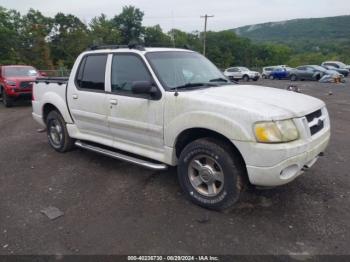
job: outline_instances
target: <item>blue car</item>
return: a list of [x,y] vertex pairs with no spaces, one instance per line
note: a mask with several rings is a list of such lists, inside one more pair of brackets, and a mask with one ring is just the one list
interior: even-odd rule
[[270,73],[269,79],[274,80],[272,79],[277,79],[281,80],[282,79],[288,79],[289,77],[289,72],[288,68],[280,67],[276,68]]

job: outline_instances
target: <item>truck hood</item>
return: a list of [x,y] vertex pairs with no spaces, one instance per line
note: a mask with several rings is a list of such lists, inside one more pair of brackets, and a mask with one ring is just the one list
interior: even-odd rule
[[316,98],[306,95],[290,91],[267,87],[250,85],[228,85],[226,86],[216,87],[198,90],[192,92],[188,92],[199,96],[206,100],[209,100],[214,103],[223,104],[239,109],[244,109],[248,111],[253,111],[258,114],[273,120],[278,120],[297,117],[302,117],[321,108],[325,105],[324,102]]
[[20,82],[25,81],[35,81],[36,79],[36,77],[5,77],[5,80]]

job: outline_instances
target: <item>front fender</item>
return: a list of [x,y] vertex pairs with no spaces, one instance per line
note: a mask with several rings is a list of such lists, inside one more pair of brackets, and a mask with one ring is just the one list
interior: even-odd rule
[[170,121],[164,128],[164,133],[165,145],[170,147],[174,147],[179,134],[188,129],[197,128],[202,128],[211,130],[221,134],[227,138],[231,140],[246,141],[251,141],[251,134],[240,124],[234,120],[218,114],[206,112],[198,111],[183,114]]

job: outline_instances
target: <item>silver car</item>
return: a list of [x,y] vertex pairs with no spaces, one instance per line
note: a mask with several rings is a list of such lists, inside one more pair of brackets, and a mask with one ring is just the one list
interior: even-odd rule
[[239,80],[243,79],[245,81],[254,80],[252,81],[257,81],[260,77],[260,73],[255,71],[252,71],[245,67],[232,67],[230,68],[229,68],[224,71],[224,75],[230,79],[231,80]]

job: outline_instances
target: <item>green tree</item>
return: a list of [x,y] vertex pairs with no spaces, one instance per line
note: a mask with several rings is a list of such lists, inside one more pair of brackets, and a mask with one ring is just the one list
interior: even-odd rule
[[117,44],[121,42],[121,36],[120,32],[118,28],[114,26],[113,21],[107,19],[106,15],[105,14],[101,14],[100,16],[93,18],[89,25],[90,27],[90,36],[91,40],[94,45],[100,45],[104,44],[108,45]]
[[20,49],[21,45],[21,37],[20,39],[22,19],[20,15],[17,11],[13,10],[8,10],[0,6],[0,64],[13,64],[20,63],[22,60],[20,55],[17,51]]
[[66,15],[62,13],[58,13],[53,20],[53,28],[50,36],[51,44],[50,43],[54,63],[58,65],[58,61],[64,61],[64,65],[71,68],[77,56],[90,45],[90,41],[87,26],[80,21],[80,19],[73,15]]
[[22,22],[23,27],[21,31],[21,44],[20,52],[23,59],[27,64],[33,65],[40,69],[49,69],[53,67],[51,58],[50,49],[47,41],[47,37],[52,29],[52,19],[44,16],[41,12],[33,9],[30,9],[27,14],[23,17]]
[[163,47],[168,46],[169,48],[172,44],[172,42],[170,36],[164,33],[159,25],[155,25],[157,26],[147,27],[145,27],[144,32],[144,42],[146,46],[158,46]]
[[124,6],[121,14],[118,15],[114,17],[113,21],[115,25],[119,30],[121,33],[121,40],[122,44],[128,44],[132,41],[140,42],[140,37],[143,31],[142,22],[144,14],[141,10],[133,6]]

